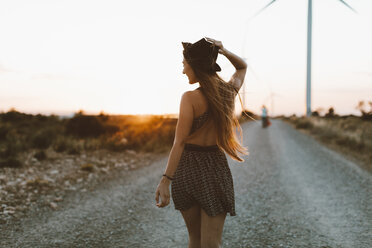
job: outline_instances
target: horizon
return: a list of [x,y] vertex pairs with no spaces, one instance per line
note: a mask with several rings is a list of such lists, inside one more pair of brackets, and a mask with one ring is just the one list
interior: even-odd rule
[[[53,115],[65,118],[71,118],[75,115],[81,111],[83,111],[83,115],[90,115],[97,116],[101,114],[112,116],[165,116],[171,118],[178,118],[179,113],[171,113],[157,114],[151,113],[133,114],[111,113],[106,112],[102,111],[96,112],[91,112],[81,109],[73,112],[67,111],[55,112],[57,111],[46,111],[42,112],[38,111],[24,112],[12,107],[6,111],[0,110],[0,114],[4,114],[8,112],[14,111],[25,114],[33,115],[35,116],[39,114],[41,115],[48,116],[48,117]],[[304,117],[306,113],[298,114],[293,113],[291,114],[283,114],[272,116],[269,115],[270,118],[275,118],[283,116],[286,117],[294,116],[299,117]],[[350,116],[361,117],[362,115],[360,111],[355,114],[352,113],[348,114],[339,114],[334,108],[334,112],[336,116]],[[329,109],[325,109],[320,113],[320,117],[325,116]],[[260,114],[247,109],[246,111],[250,111],[257,116],[261,116]],[[235,111],[235,115],[239,116],[242,112]]]

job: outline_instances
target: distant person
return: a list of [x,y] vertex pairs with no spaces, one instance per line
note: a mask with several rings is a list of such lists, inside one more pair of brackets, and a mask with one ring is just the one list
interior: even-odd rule
[[265,128],[269,125],[269,122],[267,113],[267,109],[265,105],[263,105],[261,109],[262,111],[261,120],[262,118],[262,127]]
[[[247,155],[246,148],[239,143],[235,132],[236,128],[242,129],[234,114],[234,99],[243,83],[246,72],[247,65],[243,59],[224,48],[221,41],[208,38],[204,38],[194,43],[182,42],[183,48],[183,73],[189,78],[189,84],[199,83],[199,87],[192,91],[186,91],[181,97],[179,116],[175,134],[175,138],[164,173],[157,187],[155,195],[156,206],[165,208],[170,202],[170,194],[169,187],[171,183],[171,191],[175,209],[180,210],[188,230],[189,238],[189,247],[220,247],[225,217],[229,211],[231,217],[236,215],[233,181],[232,175],[224,151],[236,161],[244,161],[237,153]],[[236,70],[228,82],[224,81],[216,72],[222,70],[216,62],[218,53],[222,54],[232,63]],[[159,195],[162,199],[159,204]]]

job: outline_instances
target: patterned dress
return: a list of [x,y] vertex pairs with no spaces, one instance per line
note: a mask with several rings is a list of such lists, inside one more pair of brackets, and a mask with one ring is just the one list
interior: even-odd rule
[[[208,146],[202,146],[190,143],[186,143],[183,151],[171,185],[171,194],[176,210],[187,210],[195,204],[199,204],[209,216],[215,216],[220,213],[229,212],[231,217],[236,215],[235,208],[233,178],[224,152],[216,145]],[[191,133],[203,125],[208,118],[209,113],[207,110],[204,114],[194,119],[192,124]]]

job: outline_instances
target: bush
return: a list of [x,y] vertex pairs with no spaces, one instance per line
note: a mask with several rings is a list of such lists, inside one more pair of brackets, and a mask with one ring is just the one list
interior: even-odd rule
[[23,140],[15,131],[16,130],[10,130],[7,134],[5,138],[5,142],[2,144],[4,148],[0,150],[0,157],[6,158],[10,157],[15,156],[20,152],[26,150],[26,146],[24,141]]
[[108,150],[115,151],[121,151],[125,150],[128,146],[128,139],[126,138],[125,137],[123,132],[118,132],[113,135],[109,137],[105,140],[105,145],[104,145]]
[[311,116],[319,117],[320,115],[318,111],[313,111],[311,114]]
[[32,147],[41,149],[45,149],[49,147],[53,142],[54,141],[56,136],[57,136],[55,131],[53,129],[49,128],[45,129],[43,129],[38,131],[31,137],[31,141]]
[[79,155],[80,154],[80,150],[76,147],[70,147],[67,149],[67,153],[71,155]]
[[330,107],[328,111],[328,113],[326,113],[325,117],[332,118],[336,116],[335,113],[334,108],[332,107]]
[[6,138],[6,136],[10,129],[10,126],[6,125],[2,126],[0,126],[0,140],[5,140]]
[[306,119],[298,119],[295,125],[296,128],[299,129],[311,129],[313,128],[313,124],[311,123],[312,122]]
[[65,151],[69,154],[77,155],[81,153],[79,152],[84,149],[85,140],[75,140],[74,138],[68,137],[58,137],[58,138],[54,144],[53,145],[53,149],[57,152],[65,152]]
[[65,137],[59,136],[55,141],[53,145],[52,144],[53,149],[57,152],[62,152],[66,151],[69,146],[68,140]]
[[365,146],[364,142],[360,142],[353,138],[345,136],[341,137],[339,137],[336,139],[336,143],[339,145],[348,147],[356,151],[362,151],[365,147]]
[[47,121],[48,120],[48,116],[43,115],[39,114],[36,115],[36,120],[43,122],[43,121]]
[[82,149],[83,149],[83,144],[84,146],[83,142],[85,141],[81,140],[71,140],[68,145],[69,145],[67,149],[67,153],[73,155],[79,155]]
[[85,138],[86,137],[96,137],[102,134],[104,134],[104,127],[99,119],[94,116],[80,115],[76,115],[76,116],[72,118],[67,122],[66,127],[66,133],[69,134],[79,137]]
[[7,122],[19,122],[26,121],[32,119],[32,115],[21,113],[17,111],[14,108],[7,112],[8,113],[1,114],[1,120]]
[[88,139],[84,140],[84,146],[83,146],[85,150],[96,150],[101,148],[102,146],[102,141],[100,139],[90,138],[92,139]]
[[45,160],[47,158],[46,154],[44,150],[40,150],[42,151],[37,151],[34,155],[35,158],[41,161],[41,160]]
[[317,133],[321,140],[325,142],[330,142],[338,138],[338,135],[336,131],[332,130],[332,128],[315,128],[318,129],[318,133]]
[[16,158],[14,157],[10,157],[2,161],[0,161],[0,168],[5,167],[18,168],[22,167],[22,163]]
[[103,126],[104,132],[105,134],[110,135],[114,134],[120,130],[120,128],[118,126],[109,124],[107,124]]

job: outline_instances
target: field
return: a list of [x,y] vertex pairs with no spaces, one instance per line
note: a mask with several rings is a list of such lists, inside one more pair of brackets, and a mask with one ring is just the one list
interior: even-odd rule
[[322,117],[297,117],[293,116],[284,118],[283,119],[289,122],[296,128],[310,135],[314,136],[317,140],[331,148],[338,151],[344,155],[355,161],[368,171],[372,172],[372,122],[370,119],[366,119],[356,116],[344,116]]
[[131,150],[149,152],[162,152],[169,149],[172,144],[177,120],[176,118],[169,118],[162,116],[133,116],[129,115],[115,116],[110,116],[102,114],[96,116],[86,115],[80,112],[73,117],[68,119],[62,119],[58,116],[31,115],[18,112],[13,110],[0,115],[0,167],[21,167],[23,162],[18,159],[20,153],[25,152],[31,152],[36,159],[41,160],[47,159],[45,151],[50,148],[59,153],[78,154],[84,150],[89,151],[103,149],[120,152],[126,150]]

